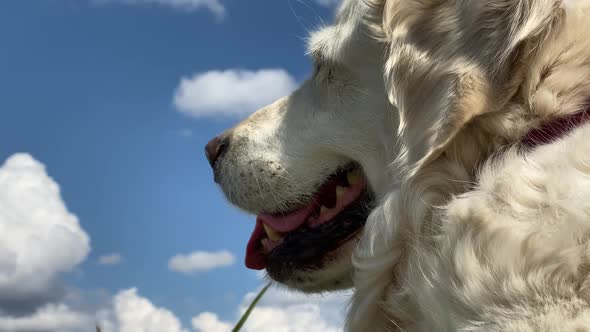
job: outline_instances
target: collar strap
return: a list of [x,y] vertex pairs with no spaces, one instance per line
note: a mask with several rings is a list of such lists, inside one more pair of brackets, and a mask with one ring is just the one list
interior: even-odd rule
[[522,139],[521,142],[524,146],[531,148],[550,143],[566,135],[576,128],[584,124],[590,120],[590,105],[586,105],[582,111],[552,120],[543,124],[541,127],[530,130]]

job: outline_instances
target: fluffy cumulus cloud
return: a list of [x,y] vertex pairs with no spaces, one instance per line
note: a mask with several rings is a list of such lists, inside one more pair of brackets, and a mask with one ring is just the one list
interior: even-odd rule
[[38,307],[58,296],[60,274],[71,270],[85,259],[90,249],[88,236],[80,226],[77,217],[68,211],[61,197],[59,186],[46,172],[44,165],[27,154],[14,154],[0,168],[0,305],[6,312],[26,310]]
[[191,322],[194,329],[198,331],[207,332],[230,332],[232,328],[231,324],[226,322],[220,321],[218,317],[215,313],[208,312],[204,312],[193,318]]
[[121,254],[117,253],[111,253],[113,254],[108,254],[100,256],[98,259],[98,264],[103,265],[116,265],[120,264],[123,260],[123,258]]
[[[262,299],[252,312],[242,331],[249,332],[333,332],[342,331],[346,306],[350,295],[346,293],[336,293],[323,296],[314,296],[295,293],[286,290],[271,288]],[[216,314],[209,312],[203,312],[193,318],[191,322],[194,329],[200,332],[230,332],[233,324],[221,320]],[[249,293],[238,310],[238,314],[242,314],[255,296],[255,293]]]
[[120,3],[132,5],[148,5],[150,4],[163,6],[185,11],[189,11],[189,12],[201,9],[207,9],[219,18],[224,18],[226,11],[220,0],[93,0],[97,3]]
[[138,294],[137,289],[132,288],[119,292],[105,305],[93,311],[77,309],[73,309],[65,304],[48,304],[29,315],[19,316],[0,316],[0,332],[70,332],[93,331],[96,324],[103,332],[190,332],[183,328],[178,318],[170,311],[165,308],[157,307],[148,299]]
[[[321,296],[314,296],[295,293],[281,289],[271,288],[261,300],[242,329],[245,332],[338,332],[342,331],[346,306],[350,293],[337,293]],[[94,321],[98,322],[103,332],[187,332],[192,331],[182,325],[177,317],[168,309],[156,306],[148,299],[141,296],[135,288],[119,291],[108,306],[94,314]],[[203,312],[192,318],[191,325],[195,332],[230,332],[235,323],[221,320],[214,312]],[[236,319],[244,312],[255,296],[254,292],[246,295],[238,309]],[[81,322],[88,321],[88,315],[78,314]]]
[[140,296],[135,288],[120,291],[113,300],[112,308],[99,312],[99,319],[101,327],[104,332],[189,332],[183,328],[178,318],[170,311],[164,308],[156,307],[151,301],[144,297]]
[[215,70],[196,74],[191,77],[183,77],[175,92],[173,102],[178,111],[195,117],[212,116],[244,116],[256,110],[293,91],[297,85],[296,81],[289,73],[282,69],[266,69],[255,71],[236,69],[220,71]]
[[50,332],[54,331],[67,332],[74,332],[86,330],[91,330],[94,325],[94,320],[91,315],[73,310],[64,304],[48,304],[39,309],[31,315],[25,316],[0,316],[0,331],[9,332]]
[[[86,258],[90,249],[88,236],[80,226],[76,217],[68,211],[61,197],[59,186],[47,173],[44,165],[27,154],[14,154],[0,166],[0,332],[69,332],[92,331],[97,322],[104,332],[188,332],[173,313],[166,309],[158,307],[146,298],[139,295],[135,288],[121,291],[113,297],[101,292],[91,296],[91,292],[68,290],[61,282],[61,275],[73,269]],[[99,261],[105,264],[116,264],[123,258],[117,253],[101,257]]]
[[177,255],[171,258],[168,265],[170,270],[181,273],[187,274],[191,274],[208,271],[217,268],[233,265],[235,261],[234,255],[228,251],[212,252],[197,251],[186,255]]

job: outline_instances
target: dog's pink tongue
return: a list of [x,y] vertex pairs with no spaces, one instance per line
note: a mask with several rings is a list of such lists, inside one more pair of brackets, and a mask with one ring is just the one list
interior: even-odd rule
[[251,269],[258,270],[263,270],[266,266],[266,256],[263,251],[261,245],[261,240],[263,237],[265,232],[261,222],[257,220],[254,230],[247,244],[245,262],[246,267]]
[[313,212],[313,207],[310,203],[310,205],[287,215],[278,215],[262,214],[258,215],[257,220],[258,220],[274,229],[275,230],[281,233],[285,233],[290,232],[298,228],[305,223],[307,219]]
[[294,212],[287,215],[278,215],[262,214],[258,215],[255,228],[249,240],[246,250],[245,264],[249,269],[261,270],[266,267],[266,253],[264,253],[261,242],[265,234],[263,225],[264,223],[280,233],[288,233],[298,228],[305,223],[308,218],[313,212],[313,206],[309,205],[309,206]]

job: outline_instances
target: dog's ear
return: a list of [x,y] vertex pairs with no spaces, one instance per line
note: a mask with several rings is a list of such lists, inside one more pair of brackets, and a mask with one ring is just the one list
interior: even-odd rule
[[407,161],[412,165],[421,165],[437,157],[468,122],[478,115],[502,109],[515,94],[523,79],[527,64],[558,22],[562,14],[561,0],[381,0],[379,7],[382,14],[383,33],[389,46],[389,55],[385,67],[390,99],[400,112],[400,133]]

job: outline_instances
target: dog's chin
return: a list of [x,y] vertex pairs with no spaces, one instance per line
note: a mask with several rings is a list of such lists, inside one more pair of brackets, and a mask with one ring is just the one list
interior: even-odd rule
[[[351,260],[352,253],[358,242],[358,238],[354,237],[341,245],[338,249],[324,256],[325,262],[321,268],[311,269],[306,270],[300,269],[293,269],[287,274],[283,274],[280,283],[291,289],[307,293],[314,293],[334,291],[351,288],[353,286],[352,275],[353,270]],[[271,270],[267,270],[267,277],[276,281],[278,278],[271,276]]]
[[367,185],[367,181],[359,166],[352,165],[339,170],[327,179],[317,190],[307,204],[289,212],[266,214],[260,214],[257,219],[256,227],[248,244],[246,256],[246,265],[250,268],[260,270],[264,269],[271,278],[289,287],[308,292],[317,292],[351,287],[351,254],[357,243],[373,203],[373,196]]

